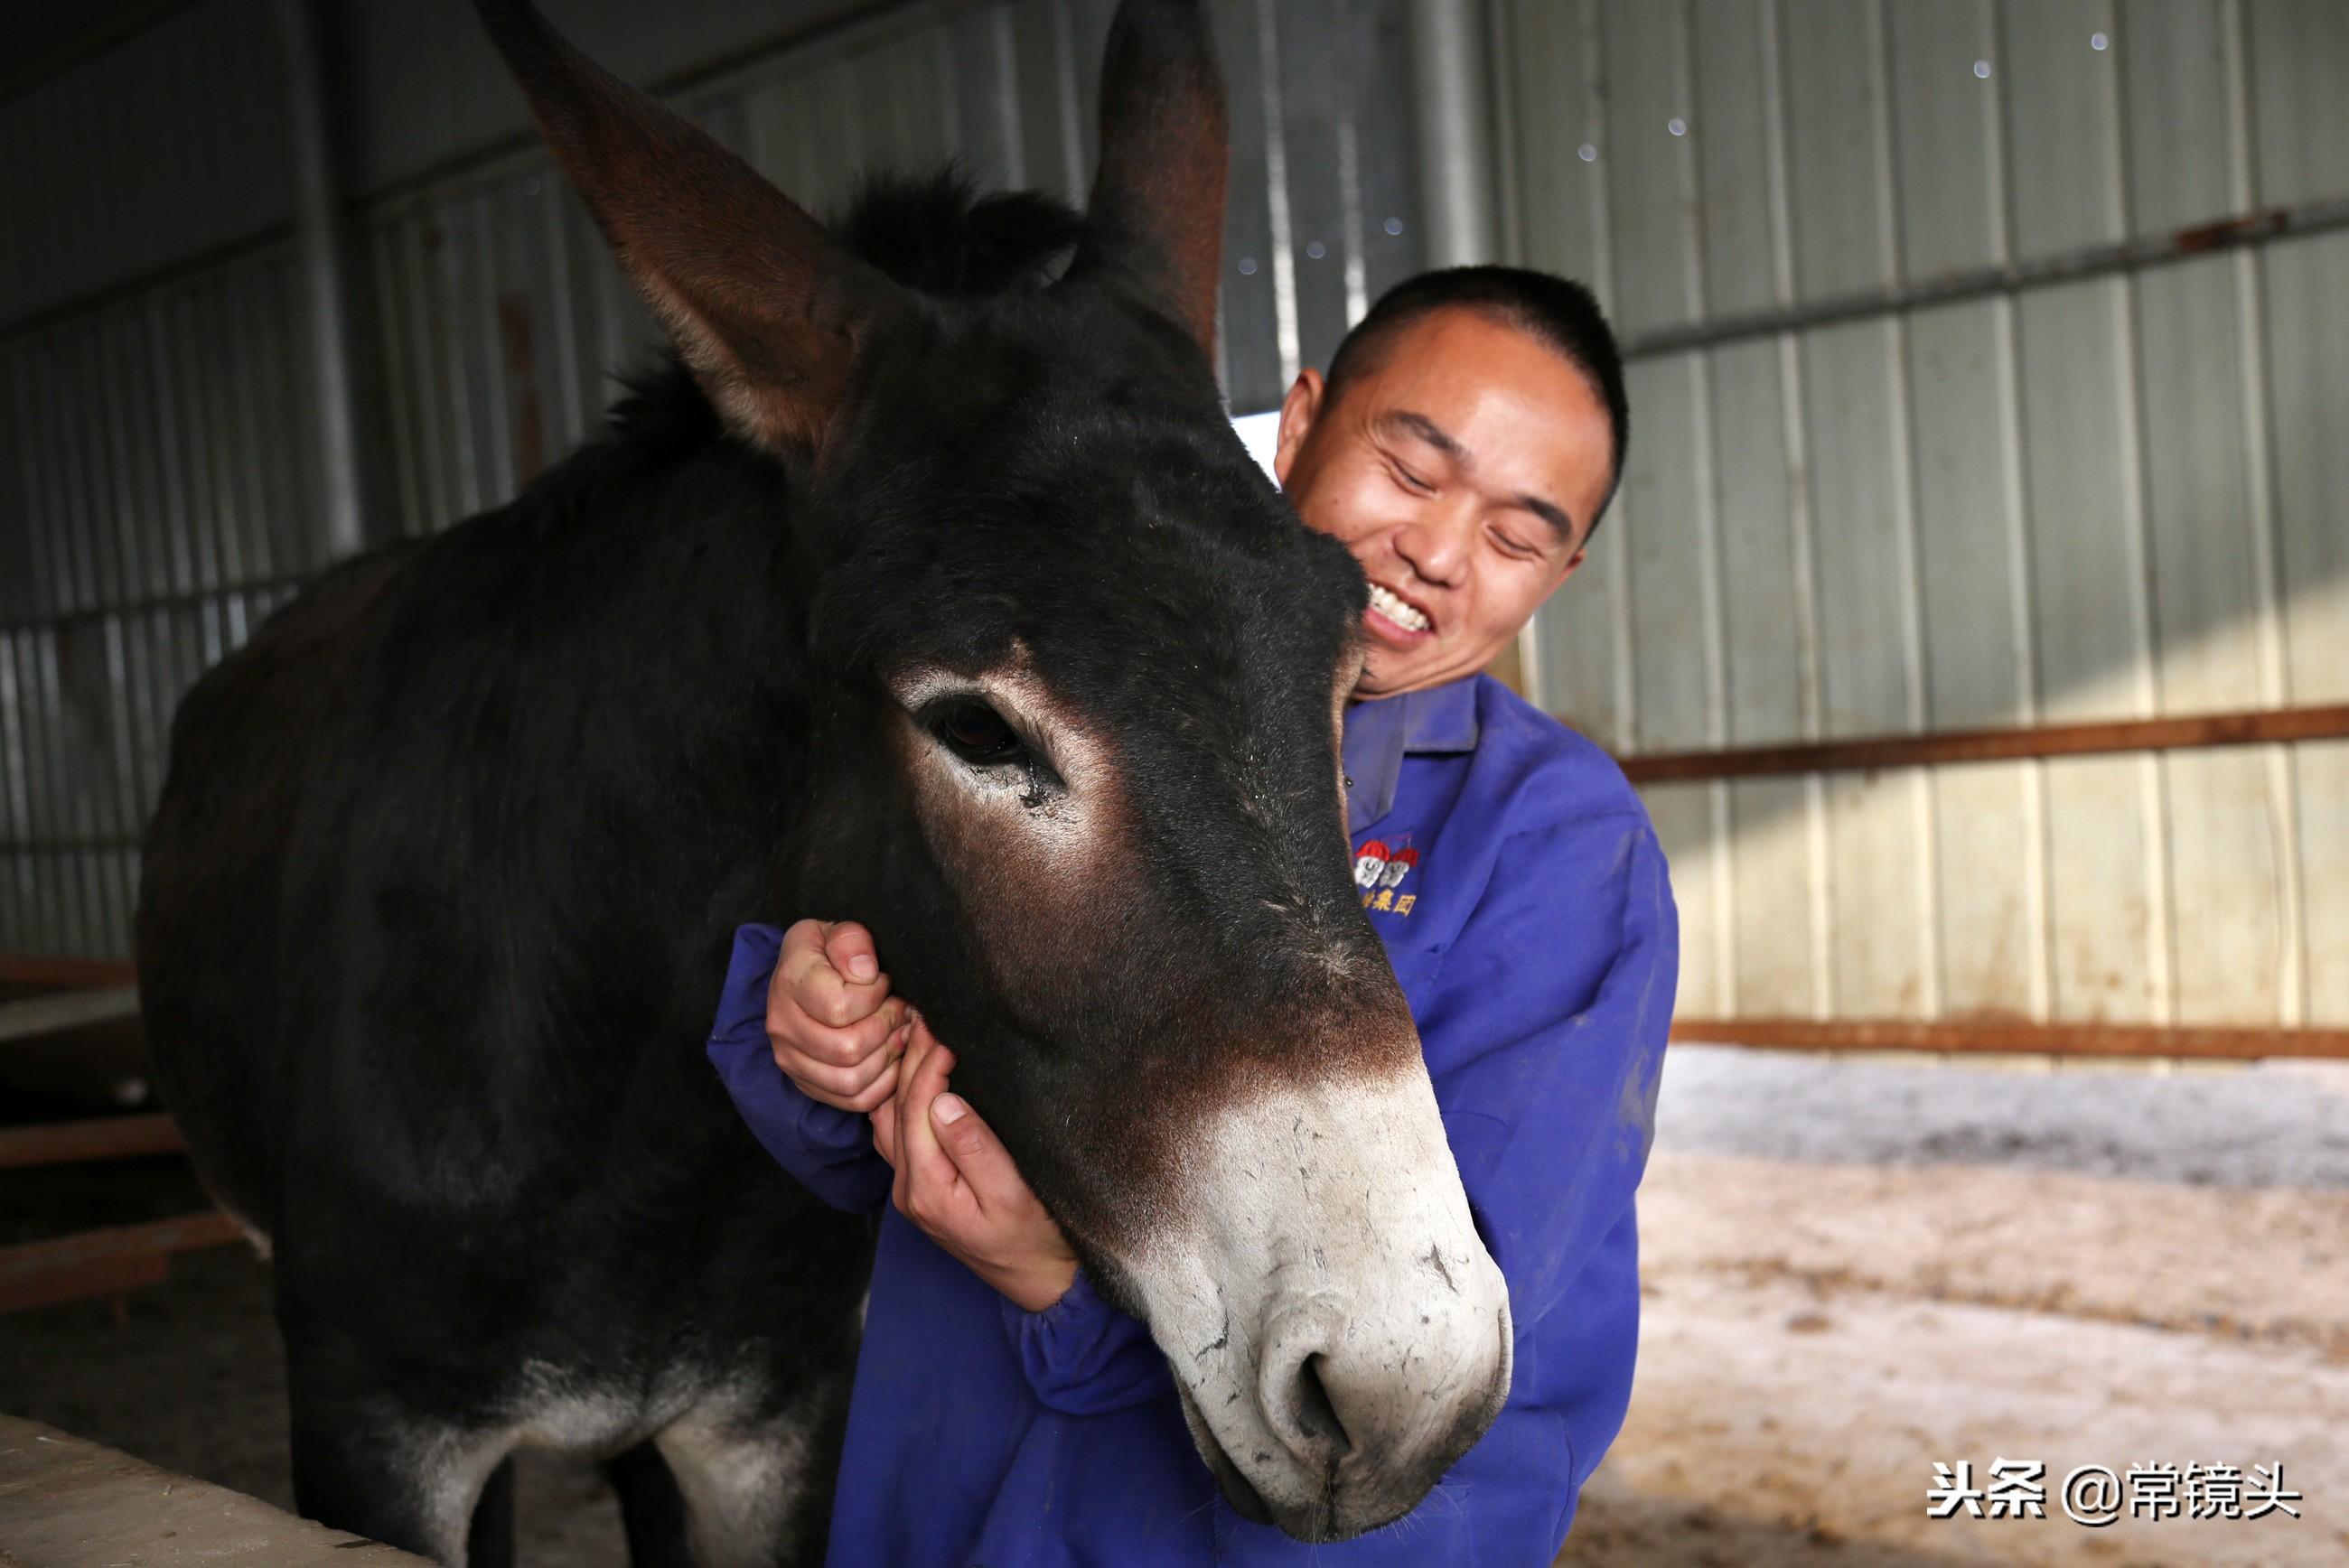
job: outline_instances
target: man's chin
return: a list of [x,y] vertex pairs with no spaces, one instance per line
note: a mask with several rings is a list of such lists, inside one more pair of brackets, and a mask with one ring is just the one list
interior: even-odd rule
[[1368,651],[1363,670],[1352,695],[1359,701],[1402,695],[1447,682],[1465,671],[1451,668],[1452,659],[1422,653],[1402,653],[1374,645]]

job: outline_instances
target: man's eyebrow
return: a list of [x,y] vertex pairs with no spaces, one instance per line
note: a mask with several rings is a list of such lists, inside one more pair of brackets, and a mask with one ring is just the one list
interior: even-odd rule
[[1534,494],[1523,494],[1516,498],[1518,505],[1538,516],[1556,531],[1561,542],[1569,542],[1575,538],[1575,529],[1571,519],[1563,510]]
[[1378,422],[1381,426],[1413,436],[1442,452],[1464,469],[1473,466],[1471,456],[1452,436],[1427,416],[1409,410],[1390,410],[1381,416]]
[[[1391,410],[1381,416],[1377,423],[1382,427],[1409,433],[1444,453],[1465,471],[1473,469],[1473,458],[1454,438],[1428,417],[1411,410]],[[1526,492],[1513,498],[1516,505],[1535,514],[1556,531],[1560,541],[1570,542],[1575,537],[1575,524],[1565,511],[1540,497]]]

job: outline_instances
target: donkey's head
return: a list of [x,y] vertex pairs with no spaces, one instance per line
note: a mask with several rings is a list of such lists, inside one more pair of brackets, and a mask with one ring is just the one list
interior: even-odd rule
[[1337,746],[1366,589],[1344,548],[1300,526],[1229,431],[1210,371],[1226,158],[1222,89],[1197,0],[1126,0],[1112,29],[1104,83],[1101,165],[1081,240],[1063,277],[975,297],[916,293],[891,283],[712,140],[572,52],[525,5],[482,4],[547,136],[722,418],[792,473],[792,581],[776,583],[805,633],[817,772],[791,913],[854,914],[876,929],[896,980],[957,1050],[956,1085],[998,1130],[1106,1292],[1147,1320],[1175,1376],[1198,1447],[1237,1506],[1308,1540],[1346,1537],[1407,1511],[1488,1424],[1506,1393],[1512,1337],[1505,1284],[1475,1229],[1405,1003],[1350,879]]

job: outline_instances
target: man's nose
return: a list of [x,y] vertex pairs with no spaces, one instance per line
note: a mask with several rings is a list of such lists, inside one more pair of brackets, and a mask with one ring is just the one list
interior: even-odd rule
[[1395,550],[1420,578],[1434,586],[1454,586],[1467,562],[1474,524],[1463,508],[1446,508],[1413,521],[1400,531],[1395,537]]

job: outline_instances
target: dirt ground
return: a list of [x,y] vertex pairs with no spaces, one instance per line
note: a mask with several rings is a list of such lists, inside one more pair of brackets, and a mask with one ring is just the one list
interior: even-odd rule
[[[1640,1197],[1644,1312],[1640,1367],[1626,1429],[1589,1487],[1561,1563],[1774,1565],[1853,1563],[2334,1564],[2349,1561],[2349,1072],[2302,1064],[2158,1074],[2137,1069],[2004,1070],[1840,1061],[1676,1047],[1667,1065],[1657,1148]],[[1928,1519],[1934,1461],[1971,1460],[1978,1484],[1996,1459],[2042,1460],[2053,1482],[2082,1465],[2281,1464],[2300,1519],[2131,1519],[2093,1529],[2065,1518],[2051,1488],[2044,1519]]]
[[[1737,1565],[2019,1563],[2282,1564],[2349,1563],[2349,1071],[2289,1065],[2216,1071],[2013,1070],[1801,1057],[1676,1046],[1667,1068],[1657,1147],[1641,1198],[1644,1315],[1640,1367],[1627,1428],[1587,1491],[1561,1564]],[[264,1265],[237,1250],[183,1259],[168,1287],[0,1319],[0,1408],[47,1421],[165,1465],[286,1504],[283,1390]],[[1979,1480],[1995,1459],[2039,1459],[2054,1479],[2083,1464],[2281,1464],[2301,1519],[2123,1521],[2095,1530],[2065,1519],[2051,1491],[2045,1519],[1928,1520],[1933,1461],[1971,1460]],[[533,1453],[523,1461],[519,1501],[525,1562],[587,1568],[623,1562],[616,1512],[590,1465]],[[90,1176],[68,1198],[91,1211],[134,1202],[168,1209],[184,1196],[168,1162]],[[15,1178],[0,1185],[0,1212],[19,1230],[32,1190]]]

